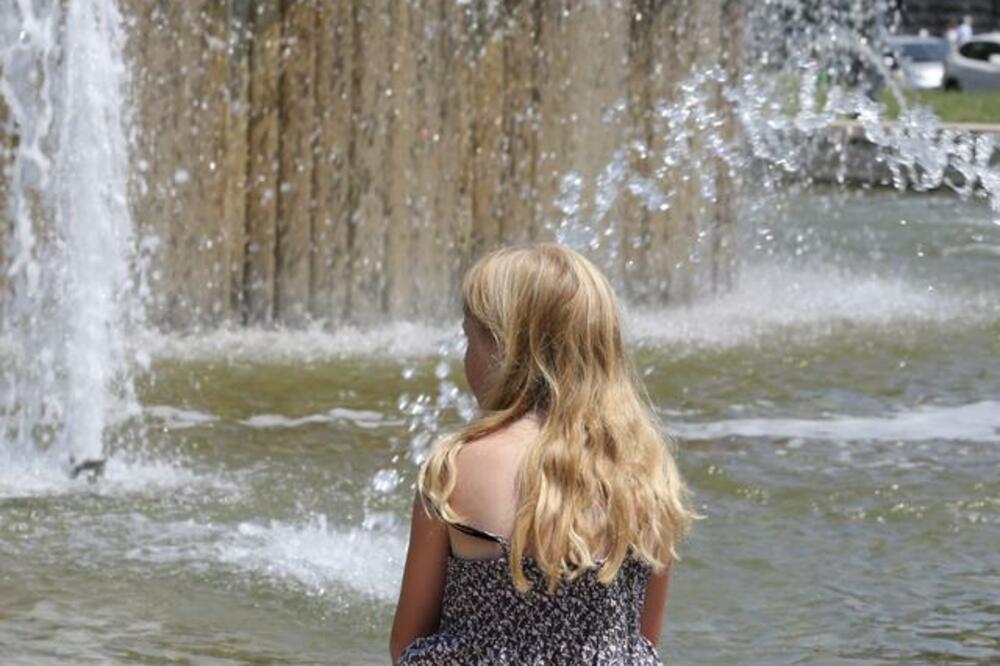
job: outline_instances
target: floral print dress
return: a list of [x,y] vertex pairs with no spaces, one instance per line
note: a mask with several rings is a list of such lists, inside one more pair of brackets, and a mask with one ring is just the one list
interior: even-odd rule
[[588,571],[572,581],[562,581],[553,595],[547,595],[542,572],[535,561],[527,556],[522,560],[525,574],[534,586],[526,593],[519,593],[513,585],[508,562],[509,542],[503,537],[465,525],[450,523],[460,531],[497,542],[503,551],[500,557],[487,559],[465,559],[449,556],[440,622],[437,633],[416,639],[402,653],[396,665],[476,666],[481,665],[614,665],[663,666],[654,647],[639,631],[642,606],[651,570],[646,564],[631,556],[626,559],[614,581],[606,586],[597,580],[595,571]]

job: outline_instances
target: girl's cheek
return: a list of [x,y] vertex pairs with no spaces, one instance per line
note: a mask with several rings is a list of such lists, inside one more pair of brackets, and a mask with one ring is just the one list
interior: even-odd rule
[[466,351],[464,359],[464,368],[467,382],[474,393],[478,393],[481,373],[480,362],[475,344],[471,340],[467,342]]

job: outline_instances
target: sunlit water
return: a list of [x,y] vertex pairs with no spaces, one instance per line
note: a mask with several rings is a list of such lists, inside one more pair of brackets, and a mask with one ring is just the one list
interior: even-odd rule
[[[879,59],[845,15],[863,24],[873,14],[854,6],[800,23],[789,12],[804,5],[759,3],[746,58],[761,67],[738,81],[716,67],[699,71],[658,108],[654,130],[668,149],[654,160],[696,178],[704,202],[718,197],[719,170],[753,171],[741,201],[741,268],[734,290],[684,307],[628,311],[627,330],[640,369],[667,428],[681,439],[681,464],[704,515],[675,570],[661,653],[671,664],[990,663],[1000,659],[1000,476],[1000,191],[993,138],[937,132],[936,120],[916,110],[885,127],[877,106],[857,90],[829,89],[821,101],[815,85],[823,59],[841,48]],[[133,229],[126,203],[128,79],[116,2],[0,2],[0,88],[20,137],[10,151],[7,253],[0,387],[4,431],[0,455],[0,663],[387,663],[387,634],[400,577],[415,470],[431,436],[474,415],[460,372],[458,323],[386,323],[375,329],[222,330],[182,336],[142,330],[145,245]],[[948,187],[993,200],[878,192],[798,191],[779,182],[804,170],[818,137],[847,116],[853,118],[901,188]],[[653,211],[671,206],[670,178],[644,179],[624,168],[642,144],[618,147],[602,173],[591,219],[582,217],[579,175],[562,173],[559,218],[547,228],[558,239],[615,253],[623,239],[618,221],[606,215],[617,196],[629,191]],[[67,458],[106,455],[110,462],[99,484],[67,479]],[[728,138],[717,105],[721,91],[740,129]],[[779,109],[790,84],[801,83],[795,111]],[[768,58],[780,42],[788,56],[777,76]],[[691,147],[695,127],[703,149]]]
[[[675,571],[660,654],[675,664],[989,663],[1000,658],[1000,558],[1000,229],[987,207],[946,196],[813,192],[768,197],[747,210],[746,266],[735,292],[688,308],[628,313],[628,327],[638,364],[667,427],[681,437],[681,464],[704,514]],[[138,379],[146,443],[117,446],[101,483],[68,482],[61,469],[0,469],[0,647],[4,663],[386,663],[388,631],[400,577],[415,468],[410,446],[421,409],[400,395],[441,397],[442,378],[463,388],[457,349],[442,368],[438,351],[456,337],[457,321],[437,328],[399,323],[368,332],[221,332],[185,339],[149,335],[152,368]],[[441,425],[457,424],[466,405],[449,395]],[[114,428],[135,427],[126,416]]]

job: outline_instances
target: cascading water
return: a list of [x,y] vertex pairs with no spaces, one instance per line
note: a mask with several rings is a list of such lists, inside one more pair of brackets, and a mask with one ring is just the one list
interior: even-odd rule
[[4,247],[7,253],[3,327],[7,378],[0,454],[10,462],[66,466],[104,459],[109,421],[127,415],[134,404],[128,368],[125,330],[141,320],[142,311],[132,277],[134,237],[128,204],[128,153],[125,98],[128,74],[122,54],[122,20],[114,0],[80,0],[43,2],[5,0],[0,7],[0,94],[8,110],[6,135],[15,137],[9,166],[7,216],[12,223]]
[[[862,157],[885,168],[892,180],[887,183],[899,190],[931,191],[946,188],[964,197],[984,197],[1000,220],[1000,173],[996,167],[999,136],[945,128],[929,110],[910,106],[883,63],[884,43],[894,23],[890,2],[764,2],[747,4],[743,60],[740,68],[706,67],[680,83],[677,98],[659,100],[651,122],[660,150],[652,150],[646,141],[636,141],[617,147],[596,179],[592,201],[581,202],[582,178],[573,172],[563,175],[556,207],[561,216],[547,227],[555,238],[584,252],[603,251],[605,269],[613,271],[621,246],[622,222],[610,214],[616,201],[628,195],[636,196],[645,211],[666,211],[686,197],[697,196],[706,204],[717,205],[725,178],[746,183],[751,188],[777,192],[790,178],[806,183],[822,179],[829,170],[840,184],[859,166],[849,147],[853,135],[869,148]],[[703,224],[688,255],[693,265],[710,252],[711,225]],[[884,86],[902,108],[898,118],[890,122],[876,93]],[[606,121],[630,113],[625,99],[607,109]],[[678,176],[698,182],[695,191],[677,189]],[[650,176],[629,167],[636,163],[650,164]],[[593,212],[581,217],[583,207]]]

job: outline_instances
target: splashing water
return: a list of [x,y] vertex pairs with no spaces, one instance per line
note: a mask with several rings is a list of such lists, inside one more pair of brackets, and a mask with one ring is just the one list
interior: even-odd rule
[[[889,2],[875,2],[868,6],[787,2],[783,3],[753,3],[747,7],[743,61],[736,69],[716,65],[699,70],[678,85],[678,94],[655,105],[653,133],[660,149],[652,149],[647,141],[631,141],[615,150],[597,177],[592,202],[581,198],[586,184],[577,172],[562,177],[556,206],[561,218],[547,227],[556,239],[586,253],[606,246],[605,267],[614,270],[620,249],[621,222],[612,213],[615,201],[629,194],[648,212],[669,211],[681,197],[699,196],[705,203],[716,203],[726,177],[767,193],[777,191],[788,179],[813,180],[820,163],[833,161],[837,182],[844,183],[852,164],[851,143],[870,145],[869,161],[885,167],[896,190],[930,191],[946,187],[963,197],[983,197],[1000,216],[1000,172],[995,163],[1000,150],[996,136],[943,125],[929,109],[910,106],[883,63],[881,53],[893,23]],[[688,258],[695,265],[707,249],[704,241],[711,237],[710,221],[703,219]],[[883,84],[902,109],[898,118],[889,123],[884,105],[874,99]],[[620,100],[604,112],[608,125],[631,113],[627,101]],[[697,181],[696,190],[676,188],[677,179]],[[650,164],[648,174],[627,167],[636,163]]]
[[[5,398],[4,449],[34,456],[39,448],[61,459],[102,457],[109,409],[136,412],[128,375],[127,332],[143,319],[133,233],[127,205],[127,156],[124,88],[129,76],[122,57],[121,18],[114,2],[34,3],[10,0],[0,11],[4,41],[0,86],[17,140],[11,165],[9,210],[14,232],[8,246],[10,292],[3,323],[11,359],[38,358],[38,363],[13,362],[13,380]],[[755,180],[768,192],[809,169],[822,139],[843,167],[850,131],[875,147],[898,189],[926,190],[947,186],[964,196],[984,196],[1000,212],[1000,177],[990,163],[996,152],[995,139],[943,128],[929,112],[907,108],[901,93],[889,84],[904,110],[897,122],[888,125],[861,71],[873,72],[888,80],[879,53],[892,24],[890,3],[880,1],[867,6],[806,3],[753,3],[742,18],[745,46],[740,65],[707,65],[676,86],[676,95],[654,104],[650,132],[656,146],[634,137],[613,149],[591,185],[576,170],[561,174],[548,231],[559,241],[601,257],[612,275],[626,243],[642,245],[645,237],[628,238],[615,215],[617,201],[630,196],[646,211],[666,213],[684,196],[714,203],[725,196],[726,181]],[[420,461],[445,412],[454,408],[465,419],[474,413],[471,397],[459,390],[442,360],[437,395],[401,395],[397,403],[414,436],[405,453],[412,461]],[[686,261],[699,265],[716,250],[715,221],[699,219]],[[608,124],[633,112],[627,100],[616,100],[602,114]],[[440,358],[453,357],[458,341],[441,343]],[[385,474],[372,487],[393,489]],[[187,181],[189,174],[181,169],[173,178]]]
[[[669,211],[683,197],[698,197],[707,204],[719,203],[727,180],[764,193],[780,192],[790,179],[811,182],[818,163],[832,160],[838,183],[843,184],[852,159],[851,144],[858,141],[871,146],[870,160],[885,166],[894,189],[921,191],[948,189],[965,198],[984,198],[1000,216],[1000,172],[995,163],[999,150],[995,136],[944,126],[927,108],[911,108],[882,61],[883,45],[895,26],[894,4],[881,0],[869,4],[808,2],[748,3],[743,17],[744,47],[739,67],[713,66],[702,68],[677,85],[677,96],[657,102],[652,124],[655,147],[645,140],[631,140],[614,149],[589,188],[585,176],[573,170],[562,174],[554,204],[556,217],[545,225],[554,240],[594,256],[619,286],[622,282],[618,273],[625,234],[615,203],[630,196],[642,210],[653,213]],[[399,406],[414,419],[411,459],[419,462],[441,421],[441,414],[459,400],[466,400],[465,415],[473,413],[469,396],[456,396],[452,382],[442,379],[438,398],[404,396]],[[686,260],[695,266],[711,255],[716,231],[709,217],[695,222],[697,229]],[[624,98],[604,109],[603,121],[610,126],[633,112]],[[897,119],[889,123],[884,105],[875,99],[883,84],[902,109]],[[720,302],[748,301],[746,290],[735,290]],[[638,235],[627,240],[636,248],[647,241]],[[659,336],[674,329],[659,322]],[[773,276],[769,286],[784,285],[780,276]],[[692,180],[695,188],[677,187]],[[648,169],[633,168],[642,162]]]
[[[747,3],[745,60],[737,67],[703,66],[653,107],[647,142],[630,136],[597,157],[597,169],[560,172],[547,233],[598,258],[613,277],[635,248],[672,240],[631,234],[617,204],[629,198],[656,224],[691,200],[710,204],[743,191],[740,222],[749,238],[739,283],[720,296],[680,307],[625,307],[625,326],[670,429],[687,440],[684,463],[714,519],[704,525],[709,551],[694,543],[686,575],[678,580],[677,649],[692,662],[729,663],[718,656],[736,644],[733,663],[785,654],[918,662],[928,654],[989,659],[993,611],[987,562],[997,521],[995,485],[989,477],[998,435],[994,345],[1000,306],[989,277],[998,246],[996,231],[969,202],[880,194],[863,205],[812,195],[796,205],[788,180],[808,183],[818,153],[833,157],[839,182],[847,182],[853,141],[861,138],[899,190],[949,188],[962,197],[999,201],[994,138],[945,127],[921,109],[905,109],[891,125],[862,80],[850,82],[856,61],[878,71],[888,3],[814,2]],[[0,643],[25,651],[71,650],[82,660],[197,658],[328,662],[331,643],[345,663],[381,663],[388,607],[397,592],[405,544],[406,485],[438,434],[474,417],[476,405],[457,377],[462,345],[456,322],[387,322],[376,328],[224,329],[188,336],[143,328],[143,256],[126,206],[128,119],[120,16],[111,0],[0,0],[0,119],[7,110],[9,202],[3,308],[0,468],[0,559],[9,616],[0,627]],[[136,407],[131,380],[132,348],[163,360],[145,406],[152,463],[141,466],[112,457],[103,483],[91,488],[66,480],[67,458],[105,457]],[[694,206],[692,239],[677,260],[709,265],[717,248],[716,221]],[[601,111],[607,123],[635,111],[619,99]],[[153,455],[154,447],[190,457],[182,470]],[[196,184],[195,170],[169,169],[171,184]],[[837,586],[814,585],[816,565],[837,573]],[[933,204],[947,211],[906,225]],[[927,584],[925,570],[949,572]],[[872,558],[873,543],[889,551]]]
[[122,56],[122,19],[114,2],[32,2],[24,0],[0,7],[0,95],[10,110],[9,134],[17,137],[9,170],[10,193],[7,210],[13,229],[7,244],[7,295],[3,315],[3,330],[10,380],[3,406],[3,453],[26,463],[43,457],[60,463],[103,459],[110,412],[127,415],[136,407],[129,381],[125,329],[143,319],[140,301],[134,296],[133,233],[127,200],[128,158],[124,97],[128,73]]

